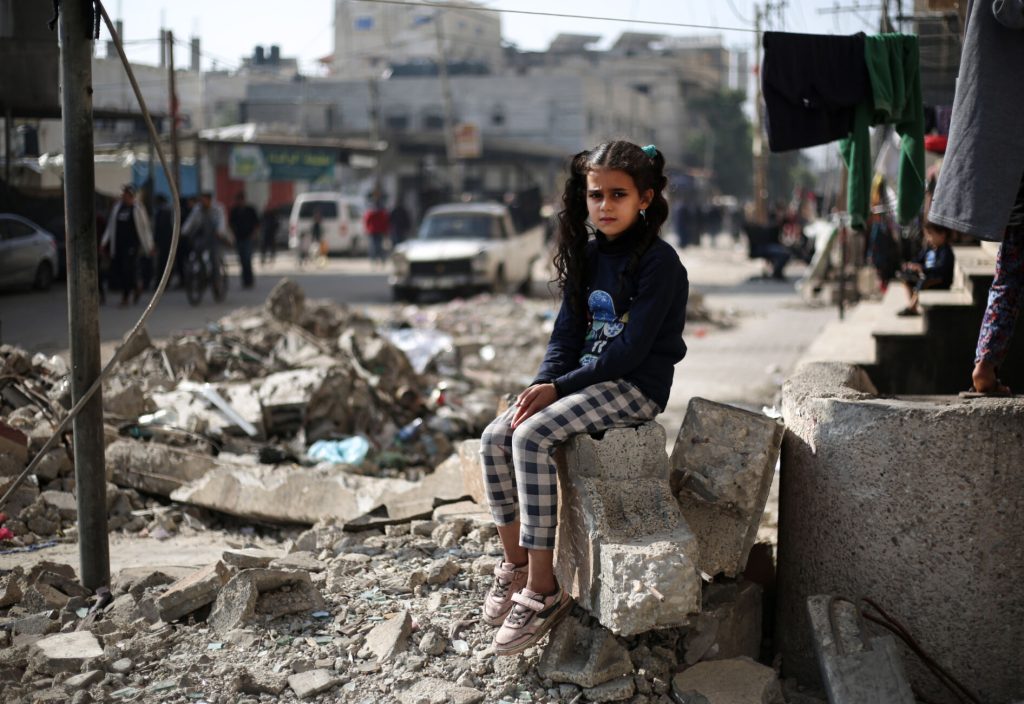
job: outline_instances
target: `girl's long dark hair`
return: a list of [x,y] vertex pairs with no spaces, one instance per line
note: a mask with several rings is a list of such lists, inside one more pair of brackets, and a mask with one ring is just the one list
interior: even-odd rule
[[574,311],[583,311],[586,294],[586,245],[591,233],[587,225],[588,211],[586,197],[587,173],[596,168],[620,170],[630,175],[641,195],[650,188],[653,192],[653,198],[645,213],[646,228],[641,239],[634,248],[624,276],[634,273],[642,256],[657,237],[669,213],[668,205],[663,193],[668,182],[664,174],[665,159],[657,149],[652,157],[636,144],[623,140],[615,140],[600,144],[592,150],[580,152],[573,157],[570,164],[570,172],[563,194],[563,208],[558,215],[557,251],[553,261],[556,271],[556,279],[563,296],[567,296]]

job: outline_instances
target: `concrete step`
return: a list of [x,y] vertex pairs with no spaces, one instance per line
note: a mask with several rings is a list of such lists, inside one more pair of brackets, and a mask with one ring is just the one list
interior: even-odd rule
[[976,305],[984,306],[987,301],[988,291],[994,277],[995,265],[995,256],[988,247],[966,246],[953,247],[956,263],[954,274],[953,288],[967,291],[972,296],[972,302]]

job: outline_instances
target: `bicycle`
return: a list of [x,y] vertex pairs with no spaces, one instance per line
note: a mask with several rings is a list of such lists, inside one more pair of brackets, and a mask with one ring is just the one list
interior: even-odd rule
[[200,252],[194,251],[190,252],[186,268],[186,277],[185,286],[187,299],[191,305],[196,306],[201,302],[205,289],[209,285],[214,300],[221,303],[227,295],[228,279],[225,262],[219,254],[216,258],[216,267],[211,264],[212,252],[208,249],[204,249]]

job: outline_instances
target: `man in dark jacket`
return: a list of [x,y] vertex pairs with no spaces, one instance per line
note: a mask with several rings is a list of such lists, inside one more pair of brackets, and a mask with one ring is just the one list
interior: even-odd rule
[[241,268],[242,284],[244,288],[251,288],[254,284],[254,278],[252,264],[254,234],[259,226],[259,217],[254,207],[246,202],[244,191],[235,195],[233,206],[229,214],[229,225],[233,233]]

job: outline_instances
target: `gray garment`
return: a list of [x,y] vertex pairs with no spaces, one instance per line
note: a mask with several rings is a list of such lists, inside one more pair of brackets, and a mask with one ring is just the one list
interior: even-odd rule
[[[991,0],[969,1],[967,24],[947,150],[929,215],[930,221],[988,240],[1001,240],[1017,195],[1024,167],[1024,131],[1020,128],[1024,107],[1020,68],[1024,65],[1024,31],[1011,29],[997,20]],[[1006,0],[1002,5],[1019,6],[1021,0]]]
[[1019,227],[1024,225],[1024,177],[1022,177],[1017,196],[1008,221],[1008,227]]

